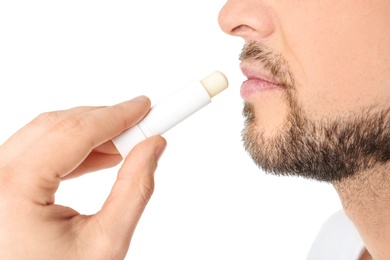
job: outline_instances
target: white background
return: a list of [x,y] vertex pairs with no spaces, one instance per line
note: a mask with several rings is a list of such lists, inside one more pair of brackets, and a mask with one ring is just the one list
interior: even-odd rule
[[[176,260],[189,259],[304,259],[318,230],[325,219],[341,207],[337,196],[331,185],[295,178],[283,178],[266,175],[255,166],[242,147],[240,134],[243,121],[241,114],[242,105],[239,90],[243,77],[238,67],[238,56],[244,40],[224,35],[218,26],[217,15],[225,0],[115,1],[14,1],[0,0],[0,111],[1,118],[0,143],[41,112],[68,108],[81,105],[110,105],[141,94],[148,95],[154,104],[192,79],[198,79],[217,69],[229,76],[230,88],[216,97],[211,104],[164,135],[168,142],[168,146],[157,171],[155,192],[137,228],[127,258],[137,260],[164,259]],[[55,202],[72,207],[84,214],[92,214],[99,210],[114,182],[118,167],[65,182],[61,185]]]

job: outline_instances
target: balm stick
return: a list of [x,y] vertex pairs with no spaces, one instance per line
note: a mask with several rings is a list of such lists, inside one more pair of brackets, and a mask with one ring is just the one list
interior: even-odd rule
[[171,95],[161,102],[152,107],[146,116],[138,124],[127,130],[112,140],[112,141],[124,159],[134,146],[141,141],[154,135],[161,135],[197,111],[211,102],[211,99],[222,91],[228,87],[228,81],[224,74],[218,71],[216,71],[201,80],[192,82]]

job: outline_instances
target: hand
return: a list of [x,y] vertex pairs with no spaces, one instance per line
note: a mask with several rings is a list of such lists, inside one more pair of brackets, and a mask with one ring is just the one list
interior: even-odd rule
[[160,136],[151,137],[137,145],[125,160],[119,171],[116,181],[109,196],[99,212],[90,216],[82,215],[70,208],[54,204],[54,195],[62,180],[79,176],[86,173],[117,165],[122,159],[110,140],[142,119],[150,107],[150,102],[145,96],[110,107],[78,107],[69,110],[45,113],[39,116],[19,131],[0,147],[0,259],[123,259],[127,253],[132,235],[139,219],[153,191],[154,183],[153,174],[157,166],[157,162],[166,145],[166,141]]

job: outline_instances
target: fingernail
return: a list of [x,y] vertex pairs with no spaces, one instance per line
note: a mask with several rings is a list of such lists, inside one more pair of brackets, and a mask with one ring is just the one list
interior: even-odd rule
[[135,98],[134,98],[130,101],[139,102],[144,102],[148,100],[148,97],[147,97],[143,95],[142,95],[140,96],[139,96]]
[[156,147],[155,152],[156,160],[158,161],[164,152],[166,147],[166,141],[162,141],[158,143]]

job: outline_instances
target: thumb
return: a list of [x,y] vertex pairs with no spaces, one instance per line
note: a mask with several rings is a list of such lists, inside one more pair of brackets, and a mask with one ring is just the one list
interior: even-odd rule
[[105,226],[105,231],[109,233],[108,237],[115,239],[117,246],[119,241],[123,242],[122,246],[127,252],[130,241],[136,226],[154,190],[154,173],[157,167],[157,163],[159,158],[162,154],[166,146],[166,140],[160,136],[154,136],[145,140],[133,148],[133,149],[127,157],[119,171],[117,179],[110,194],[98,215],[100,224]]

